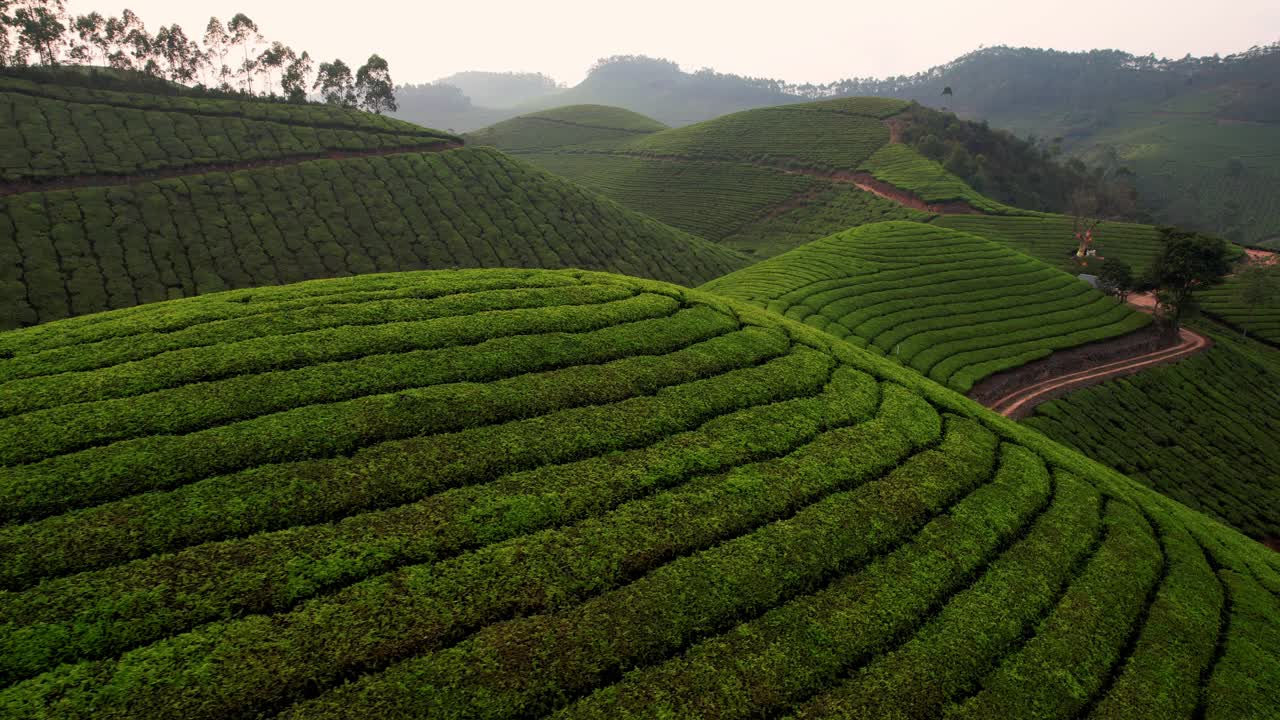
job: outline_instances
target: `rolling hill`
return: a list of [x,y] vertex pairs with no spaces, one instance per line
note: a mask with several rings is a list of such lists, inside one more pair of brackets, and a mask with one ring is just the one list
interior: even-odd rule
[[22,187],[73,177],[82,179],[103,176],[135,176],[142,173],[295,158],[324,157],[336,154],[436,149],[461,143],[458,137],[385,117],[328,106],[225,100],[119,92],[0,76],[0,181]]
[[604,139],[585,110],[564,107],[555,111],[560,123],[547,123],[536,115],[519,118],[469,136],[477,142],[486,141],[680,229],[760,257],[768,257],[852,226],[888,220],[928,219],[936,211],[1035,215],[986,198],[911,147],[892,142],[895,130],[889,120],[909,107],[903,102],[873,98],[848,98],[741,112],[683,127]]
[[979,236],[917,223],[891,222],[864,226],[825,238],[709,282],[702,289],[752,303],[823,330],[856,345],[870,347],[961,393],[985,377],[1048,356],[1051,352],[1124,335],[1146,326],[1150,319],[1111,299],[1066,273]]
[[665,284],[581,271],[490,270],[371,275],[187,298],[1,333],[0,549],[0,716],[77,718],[452,717],[524,718],[817,716],[1207,718],[1263,717],[1280,703],[1280,561],[1261,546],[913,373],[805,326],[738,302]]
[[665,125],[642,115],[614,107],[591,105],[561,107],[549,110],[520,116],[467,135],[468,142],[480,145],[491,145],[509,152],[533,152],[596,141],[622,140],[667,129]]
[[461,139],[377,116],[326,107],[214,100],[114,92],[5,79],[0,87],[21,89],[1,96],[14,108],[25,107],[9,131],[30,140],[5,146],[7,184],[0,194],[0,329],[200,293],[362,273],[454,267],[533,267],[598,269],[695,285],[747,264],[741,255],[621,207],[578,186],[490,149],[457,147]]

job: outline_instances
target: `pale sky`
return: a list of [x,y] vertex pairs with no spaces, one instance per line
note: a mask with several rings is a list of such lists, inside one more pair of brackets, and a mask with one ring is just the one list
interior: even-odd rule
[[126,6],[138,14],[151,30],[178,21],[192,38],[200,36],[209,17],[243,12],[255,21],[268,41],[279,40],[322,61],[340,56],[355,68],[374,51],[387,59],[395,82],[427,82],[461,70],[540,71],[570,85],[579,82],[595,59],[617,54],[642,54],[677,61],[686,72],[709,66],[719,71],[800,82],[827,82],[841,78],[913,74],[979,47],[1003,44],[1073,50],[1116,48],[1143,55],[1173,56],[1225,54],[1280,40],[1280,3],[1275,0],[1082,0],[1042,2],[1035,0],[998,0],[887,2],[848,0],[814,2],[665,0],[495,0],[468,2],[366,0],[339,3],[310,0],[109,1],[67,0],[68,12],[116,15]]

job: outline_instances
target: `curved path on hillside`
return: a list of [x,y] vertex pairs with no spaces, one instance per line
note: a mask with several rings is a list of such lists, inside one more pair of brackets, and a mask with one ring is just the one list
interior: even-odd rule
[[1211,348],[1212,341],[1205,336],[1182,327],[1178,344],[1170,347],[1043,380],[1019,389],[989,404],[989,408],[1009,418],[1019,419],[1030,414],[1038,405],[1061,396],[1069,391],[1091,386],[1116,378],[1134,374],[1148,368],[1169,364]]

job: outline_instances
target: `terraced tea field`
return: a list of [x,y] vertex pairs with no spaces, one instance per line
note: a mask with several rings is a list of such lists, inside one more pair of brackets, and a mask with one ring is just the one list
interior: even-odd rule
[[1274,303],[1252,306],[1243,299],[1241,284],[1237,278],[1230,278],[1223,285],[1203,290],[1200,294],[1200,301],[1205,311],[1218,318],[1236,327],[1246,330],[1248,334],[1276,346],[1280,346],[1280,297]]
[[702,289],[753,303],[818,328],[859,346],[872,348],[960,392],[967,392],[976,382],[999,371],[1018,367],[1061,349],[1127,334],[1148,324],[1150,319],[1053,267],[978,236],[917,223],[893,222],[864,226],[829,237],[707,283]]
[[1238,343],[1230,333],[1209,331],[1217,343],[1208,353],[1173,365],[1077,392],[1042,406],[1025,423],[1191,507],[1215,516],[1256,538],[1280,537],[1280,394],[1280,362],[1269,365],[1258,355],[1273,352]]
[[[1073,219],[1065,216],[1007,217],[952,215],[938,218],[934,224],[944,227],[980,235],[1037,258],[1051,265],[1073,272],[1089,271],[1089,265],[1082,267],[1077,264],[1074,255],[1077,249]],[[1136,277],[1142,275],[1160,250],[1159,231],[1151,226],[1131,223],[1103,222],[1094,230],[1095,244],[1099,257],[1117,257],[1130,265]],[[1090,262],[1101,264],[1100,258]]]
[[629,153],[697,159],[773,163],[835,171],[853,169],[890,141],[890,132],[882,118],[907,105],[899,101],[868,98],[750,110],[683,127],[643,136],[612,145],[596,144],[591,147]]
[[489,149],[464,148],[442,152],[312,161],[227,173],[204,173],[116,187],[95,187],[0,196],[0,329],[207,292],[361,273],[452,267],[535,267],[600,269],[691,284],[700,283],[747,264],[736,252],[681,232],[594,195],[573,184]]
[[550,150],[559,147],[601,141],[616,141],[665,130],[667,126],[643,115],[620,108],[597,105],[572,105],[523,115],[467,135],[468,142],[479,145],[491,145],[513,153]]
[[321,155],[333,152],[365,152],[437,148],[461,142],[458,137],[383,117],[323,106],[244,102],[121,93],[0,78],[0,180],[7,182],[46,182],[81,176],[121,176],[147,172]]
[[887,220],[926,219],[928,215],[846,185],[807,175],[783,173],[775,169],[748,164],[705,161],[675,161],[642,157],[576,153],[522,155],[521,157],[553,173],[567,177],[626,206],[698,236],[763,257],[773,255],[854,225]]
[[223,293],[77,318],[0,334],[0,554],[0,716],[77,718],[622,717],[957,717],[1260,718],[1280,703],[1279,561],[1262,547],[908,371],[804,326],[727,299],[656,282],[575,271],[488,270],[364,276]]
[[1036,216],[1041,214],[1007,206],[985,197],[958,178],[948,172],[939,164],[923,156],[907,145],[891,144],[881,148],[859,165],[859,169],[890,185],[913,194],[928,204],[960,203],[984,213],[993,215]]

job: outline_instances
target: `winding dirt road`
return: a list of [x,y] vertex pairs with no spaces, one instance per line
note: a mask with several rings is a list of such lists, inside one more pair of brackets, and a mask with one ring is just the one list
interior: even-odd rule
[[1017,390],[991,403],[989,408],[1009,418],[1020,419],[1027,416],[1040,404],[1056,398],[1072,390],[1099,384],[1107,380],[1134,374],[1150,367],[1168,364],[1208,349],[1212,344],[1211,339],[1183,327],[1177,345],[1141,355],[1108,363],[1072,373],[1051,378]]

